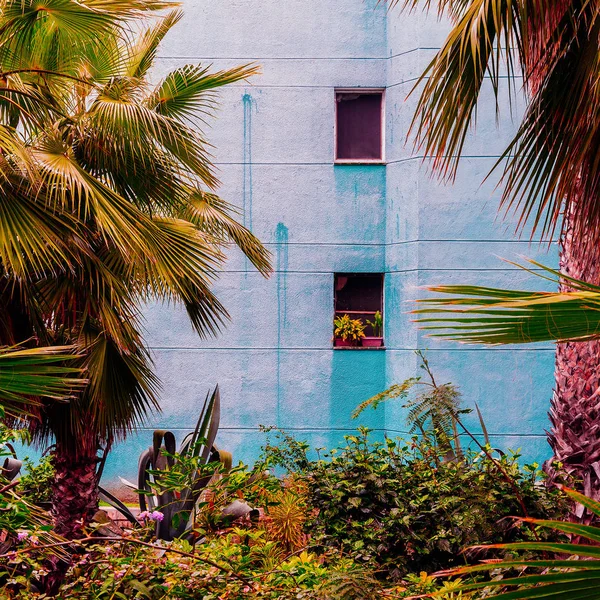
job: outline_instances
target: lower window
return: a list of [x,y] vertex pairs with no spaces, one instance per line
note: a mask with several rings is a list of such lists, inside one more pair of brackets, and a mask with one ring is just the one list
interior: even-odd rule
[[383,274],[349,273],[339,273],[335,275],[335,284],[334,347],[383,347]]

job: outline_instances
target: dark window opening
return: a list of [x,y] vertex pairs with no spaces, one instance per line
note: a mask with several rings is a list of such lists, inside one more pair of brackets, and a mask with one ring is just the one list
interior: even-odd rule
[[336,92],[336,160],[382,160],[383,156],[382,149],[382,116],[383,92]]
[[343,318],[346,314],[351,320],[358,320],[364,327],[364,337],[359,340],[352,339],[344,340],[339,336],[334,336],[334,346],[350,346],[377,347],[383,345],[383,274],[356,274],[340,273],[335,275],[335,319]]

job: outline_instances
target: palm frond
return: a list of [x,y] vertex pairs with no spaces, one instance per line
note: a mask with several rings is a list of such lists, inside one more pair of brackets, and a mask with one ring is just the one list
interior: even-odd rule
[[86,415],[105,439],[123,437],[135,427],[142,424],[151,410],[159,410],[157,395],[159,387],[158,380],[152,369],[152,363],[146,351],[140,347],[135,352],[123,353],[111,340],[101,335],[96,337],[86,362],[86,367],[90,381],[89,386],[81,399],[76,401],[74,409],[76,413],[81,405],[82,409],[78,422],[81,427],[85,427]]
[[138,291],[142,297],[150,297],[182,303],[185,307],[193,326],[202,337],[216,334],[228,317],[227,311],[211,290],[210,286],[216,275],[216,269],[222,264],[224,257],[218,245],[208,236],[202,235],[191,223],[181,220],[156,217],[154,223],[161,233],[162,244],[158,245],[144,260],[138,260],[132,268],[132,280],[139,287]]
[[[438,573],[435,576],[457,576],[479,574],[483,572],[511,571],[516,570],[521,571],[519,575],[460,585],[454,591],[471,591],[485,588],[500,590],[492,597],[502,600],[511,600],[535,598],[563,598],[570,600],[593,600],[598,598],[598,591],[600,584],[600,549],[597,544],[600,539],[600,528],[568,522],[528,519],[523,520],[539,528],[559,531],[592,543],[557,543],[540,541],[480,546],[473,549],[493,549],[507,551],[518,556],[500,561],[489,561],[483,564],[458,568]],[[600,515],[600,503],[571,490],[563,488],[573,501],[585,503],[596,515]],[[523,559],[518,557],[519,553],[549,553],[558,554],[560,558]]]
[[191,175],[196,177],[207,186],[213,188],[218,184],[210,158],[208,149],[209,145],[197,131],[169,117],[160,114],[137,101],[138,84],[128,79],[119,79],[112,82],[104,88],[93,104],[88,114],[92,127],[103,134],[104,139],[111,141],[110,151],[115,152],[117,157],[124,156],[123,149],[128,149],[138,155],[143,155],[146,147],[157,144],[162,148]]
[[[566,292],[538,292],[500,289],[477,286],[431,286],[428,291],[445,295],[441,297],[421,299],[416,301],[427,307],[415,310],[420,326],[434,337],[456,340],[467,343],[502,344],[527,343],[550,341],[584,341],[600,337],[600,287],[565,276],[557,271],[544,266],[534,261],[529,262],[546,273],[539,275],[558,284],[561,279],[567,280],[574,291]],[[522,266],[527,271],[538,274]]]
[[600,166],[596,158],[600,149],[600,101],[598,40],[600,33],[600,10],[595,2],[547,2],[510,0],[427,0],[422,3],[412,0],[390,0],[408,9],[436,4],[438,12],[447,14],[453,19],[453,27],[441,49],[427,67],[413,90],[422,89],[410,132],[415,133],[416,146],[433,159],[433,170],[450,179],[455,176],[470,126],[476,123],[477,103],[485,82],[490,81],[498,116],[500,83],[505,76],[508,81],[509,104],[512,104],[516,83],[522,76],[524,92],[529,95],[525,114],[516,135],[494,167],[502,170],[502,209],[516,214],[518,232],[530,225],[532,235],[537,232],[544,238],[552,236],[562,223],[561,216],[566,203],[575,235],[596,239],[600,231]]
[[534,80],[535,90],[516,136],[497,164],[505,164],[502,206],[518,215],[520,228],[528,223],[545,238],[550,238],[561,222],[565,201],[569,211],[574,234],[583,239],[585,235],[596,240],[600,231],[600,169],[597,158],[600,147],[600,92],[598,88],[600,61],[598,42],[600,34],[600,15],[597,8],[590,8],[574,15],[568,11],[557,21],[555,34],[548,41],[544,54],[530,79]]
[[[15,168],[0,157],[0,180],[4,180],[0,186],[0,260],[3,265],[4,270],[21,278],[28,278],[32,273],[49,272],[60,273],[69,268],[75,259],[75,254],[67,242],[75,232],[75,220],[66,213],[48,211],[43,194],[37,193],[30,180],[21,169]],[[2,130],[0,126],[0,144],[2,137]]]
[[268,275],[271,271],[271,254],[252,233],[234,218],[235,208],[214,194],[197,189],[189,198],[181,213],[181,217],[197,226],[201,231],[224,243],[232,242],[237,245],[255,267],[264,275]]
[[215,106],[216,98],[213,92],[218,88],[247,78],[260,73],[259,66],[248,64],[224,71],[210,72],[210,67],[204,67],[197,65],[187,65],[168,74],[146,101],[147,106],[161,114],[172,118],[185,119],[195,121],[204,114],[211,113]]
[[75,348],[71,346],[56,346],[30,349],[23,349],[16,347],[0,348],[0,409],[2,413],[21,417],[26,410],[26,406],[36,402],[35,397],[44,397],[62,401],[72,398],[85,387],[87,381],[81,377],[82,369],[65,364],[81,358],[74,353]]
[[177,10],[169,13],[154,26],[149,28],[141,35],[136,35],[136,41],[128,49],[127,63],[123,74],[128,77],[141,78],[145,76],[155,60],[158,47],[161,42],[170,29],[180,21],[183,15],[181,11]]
[[455,174],[468,131],[475,119],[477,101],[486,77],[491,83],[498,113],[499,107],[500,73],[504,68],[510,80],[518,74],[518,65],[514,63],[513,48],[522,58],[523,48],[524,23],[522,3],[515,0],[473,0],[468,3],[453,3],[448,0],[440,3],[442,9],[455,6],[457,21],[442,47],[420,77],[412,93],[424,83],[410,130],[415,132],[417,146],[423,149],[426,156],[434,156],[434,169],[452,178]]
[[45,0],[43,7],[33,0],[3,0],[0,21],[0,36],[4,41],[2,51],[5,56],[20,57],[30,55],[30,60],[40,68],[70,73],[75,73],[80,53],[76,51],[89,45],[94,46],[103,35],[117,26],[120,21],[132,12],[130,8],[121,13],[116,12],[109,1],[104,2],[105,7],[93,6],[94,2],[79,3],[72,0]]

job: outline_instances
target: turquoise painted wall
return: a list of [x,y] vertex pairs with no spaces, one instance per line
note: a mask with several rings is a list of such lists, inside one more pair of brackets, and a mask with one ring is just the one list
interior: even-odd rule
[[[410,320],[410,301],[425,293],[418,287],[435,283],[476,283],[498,286],[538,286],[497,258],[525,254],[551,261],[537,245],[513,239],[510,226],[494,220],[499,196],[492,183],[481,183],[513,132],[509,117],[498,130],[487,90],[479,113],[477,134],[469,137],[461,170],[453,187],[428,178],[427,163],[404,142],[416,99],[405,98],[447,32],[447,24],[420,14],[402,16],[374,0],[183,0],[185,16],[162,48],[157,74],[188,63],[212,63],[215,70],[254,61],[262,65],[263,75],[223,90],[217,119],[207,133],[213,144],[222,182],[221,195],[244,211],[243,220],[271,249],[275,271],[269,280],[262,279],[238,252],[234,252],[215,289],[231,313],[231,323],[217,338],[202,342],[192,331],[182,310],[156,305],[146,307],[147,336],[162,383],[161,411],[126,443],[114,448],[106,470],[106,483],[115,484],[117,474],[133,478],[139,452],[150,443],[153,427],[172,428],[180,439],[193,425],[206,389],[220,383],[224,406],[219,445],[233,451],[235,459],[252,462],[264,441],[258,425],[279,425],[320,447],[333,445],[356,426],[349,414],[359,402],[417,372],[414,349],[426,347],[439,380],[459,383],[467,405],[480,404],[497,445],[522,449],[527,459],[543,459],[549,453],[545,442],[546,412],[552,387],[553,352],[550,346],[492,349],[460,346],[424,339]],[[334,272],[385,272],[385,351],[333,350],[331,346]],[[335,87],[386,87],[386,165],[337,166],[333,163]],[[403,413],[397,404],[366,415],[362,422],[380,431],[404,431]]]

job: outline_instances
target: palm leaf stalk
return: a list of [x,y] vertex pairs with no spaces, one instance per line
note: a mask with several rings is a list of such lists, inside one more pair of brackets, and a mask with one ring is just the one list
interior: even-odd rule
[[[598,78],[600,59],[600,3],[587,1],[495,0],[388,0],[410,10],[424,4],[449,17],[452,27],[444,44],[426,68],[414,89],[420,93],[411,129],[417,150],[422,151],[439,177],[454,180],[470,127],[475,125],[478,101],[483,89],[492,90],[498,119],[503,109],[501,100],[508,94],[510,112],[521,80],[527,104],[516,134],[493,168],[500,173],[502,194],[500,210],[516,215],[518,234],[528,225],[532,234],[548,240],[560,232],[560,272],[570,278],[600,286],[600,146],[600,88]],[[594,339],[598,311],[591,297],[571,288],[571,280],[559,278],[561,294],[577,291],[574,296],[552,298],[516,291],[512,298],[500,291],[467,292],[478,304],[485,306],[488,330],[483,336],[483,321],[452,321],[454,338],[466,341],[478,335],[486,344],[557,339],[556,383],[550,411],[552,426],[549,439],[556,460],[545,463],[551,479],[555,476],[554,464],[561,462],[576,476],[585,492],[600,500],[600,435],[600,412],[595,408],[600,381],[600,342]],[[530,318],[523,303],[535,303],[538,318]],[[501,299],[511,302],[510,319]],[[477,319],[476,306],[468,315],[460,318]],[[444,286],[441,290],[453,294],[456,288]],[[566,325],[568,317],[579,325]]]
[[0,5],[0,223],[0,261],[4,274],[0,297],[6,309],[0,317],[0,345],[36,338],[40,345],[73,345],[77,355],[71,367],[85,370],[86,387],[73,393],[68,403],[52,402],[51,395],[25,405],[28,426],[38,443],[55,442],[54,514],[57,532],[68,537],[80,536],[98,507],[97,452],[124,437],[158,407],[159,384],[141,334],[140,304],[151,299],[183,305],[195,330],[203,337],[216,334],[228,319],[227,311],[211,290],[231,246],[238,246],[262,275],[270,273],[270,255],[254,235],[236,221],[237,210],[215,194],[218,181],[202,126],[213,115],[219,87],[250,77],[258,71],[253,64],[216,72],[204,66],[188,65],[169,73],[154,86],[147,79],[161,41],[182,15],[175,10],[158,17],[154,12],[174,5],[156,0],[48,0],[43,11],[31,0],[1,0]]

